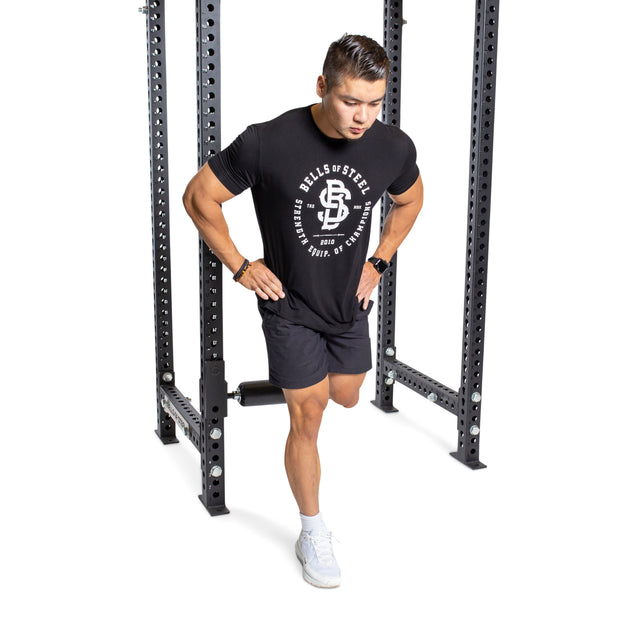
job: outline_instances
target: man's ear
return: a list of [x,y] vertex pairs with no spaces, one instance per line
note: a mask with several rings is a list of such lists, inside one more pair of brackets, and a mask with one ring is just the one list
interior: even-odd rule
[[317,80],[316,89],[317,96],[321,98],[324,98],[327,92],[327,85],[326,78],[322,75],[320,75]]

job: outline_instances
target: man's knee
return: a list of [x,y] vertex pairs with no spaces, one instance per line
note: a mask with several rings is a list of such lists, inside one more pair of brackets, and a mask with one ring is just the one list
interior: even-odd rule
[[307,398],[296,406],[292,412],[297,418],[301,418],[311,423],[316,422],[320,422],[328,403],[328,397],[324,396],[312,396]]
[[359,388],[350,392],[341,391],[331,395],[331,399],[338,404],[346,408],[351,408],[355,407],[359,400]]
[[285,390],[285,398],[286,398],[291,420],[291,430],[296,433],[308,437],[315,437],[319,429],[323,414],[328,403],[329,397],[326,386],[321,384],[315,388],[311,388],[299,390]]
[[343,374],[330,374],[330,398],[338,404],[346,408],[352,408],[359,402],[359,391],[366,374],[349,375]]

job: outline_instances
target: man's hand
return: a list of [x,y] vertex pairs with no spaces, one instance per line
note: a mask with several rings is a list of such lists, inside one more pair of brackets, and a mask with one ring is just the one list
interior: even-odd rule
[[267,268],[263,258],[252,262],[243,275],[239,278],[238,282],[248,289],[254,291],[258,296],[264,300],[272,299],[276,301],[285,297],[281,282],[279,280],[272,271]]
[[370,297],[373,291],[378,284],[380,279],[380,275],[371,263],[367,261],[364,265],[356,296],[359,303],[362,303],[362,309],[366,309],[369,305]]

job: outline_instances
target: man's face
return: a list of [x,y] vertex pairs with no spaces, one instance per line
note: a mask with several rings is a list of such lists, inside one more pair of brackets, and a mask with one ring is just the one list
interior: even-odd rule
[[325,118],[324,125],[325,133],[331,137],[358,140],[372,126],[380,111],[386,88],[386,79],[371,81],[349,77],[345,77],[342,83],[333,87],[330,91],[326,92],[326,82],[321,75],[318,79],[317,92],[322,99],[322,106]]

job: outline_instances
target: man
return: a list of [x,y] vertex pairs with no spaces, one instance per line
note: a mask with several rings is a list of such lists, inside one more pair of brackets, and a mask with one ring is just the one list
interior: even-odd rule
[[[366,372],[371,368],[371,348],[368,330],[369,299],[388,263],[411,228],[422,206],[422,185],[413,144],[404,133],[377,120],[387,85],[389,62],[383,48],[368,37],[346,35],[330,46],[316,89],[321,101],[313,106],[292,110],[269,122],[250,126],[226,149],[209,160],[187,186],[183,201],[202,238],[240,284],[256,293],[267,345],[270,381],[283,389],[290,416],[290,429],[285,450],[285,468],[300,514],[303,528],[295,547],[305,580],[318,587],[339,587],[341,576],[319,508],[320,463],[316,443],[323,413],[330,399],[345,407],[355,407]],[[231,239],[220,205],[250,187],[264,245],[264,258],[249,262]],[[367,261],[372,208],[386,190],[394,201],[375,252]]]

